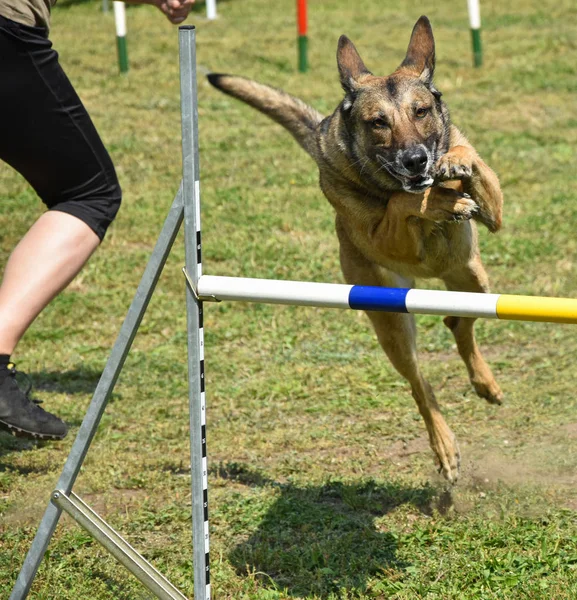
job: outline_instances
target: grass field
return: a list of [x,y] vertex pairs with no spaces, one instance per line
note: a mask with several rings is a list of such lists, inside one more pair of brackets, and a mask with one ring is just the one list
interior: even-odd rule
[[[477,335],[507,397],[502,407],[490,406],[474,395],[449,333],[437,317],[418,317],[422,365],[461,444],[462,480],[450,491],[436,472],[426,434],[407,385],[386,362],[364,315],[342,311],[223,303],[205,307],[212,574],[214,598],[239,600],[323,599],[571,599],[577,597],[577,402],[575,387],[576,326],[479,321]],[[504,229],[496,235],[481,231],[482,252],[495,292],[577,297],[576,54],[577,6],[573,0],[483,1],[485,66],[473,70],[466,3],[311,0],[309,9],[310,73],[297,73],[294,3],[266,0],[222,0],[216,22],[206,22],[202,3],[189,21],[197,25],[200,70],[239,73],[286,89],[328,114],[342,98],[334,58],[338,36],[345,32],[357,45],[368,67],[378,74],[389,74],[402,60],[413,23],[423,13],[431,18],[437,42],[437,87],[444,93],[454,120],[499,175],[505,195]],[[113,17],[101,14],[101,3],[60,0],[54,11],[52,36],[62,62],[88,108],[116,164],[125,195],[123,208],[101,249],[77,279],[39,318],[19,346],[14,361],[31,375],[45,408],[62,416],[73,429],[62,443],[38,444],[0,434],[0,598],[8,596],[176,191],[181,177],[177,31],[151,6],[128,9],[129,75],[117,76]],[[189,597],[193,594],[191,538],[183,255],[182,234],[178,239],[74,490],[124,535]],[[199,87],[205,273],[341,282],[332,210],[318,189],[316,168],[286,132],[259,114],[212,89],[202,78]],[[63,517],[29,597],[37,599],[139,599],[151,596],[68,517]],[[19,175],[0,164],[0,264],[41,209],[40,202]]]

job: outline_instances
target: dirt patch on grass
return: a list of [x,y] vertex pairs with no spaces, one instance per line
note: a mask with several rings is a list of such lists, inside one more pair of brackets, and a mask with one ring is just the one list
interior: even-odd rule
[[404,459],[416,454],[421,454],[430,451],[430,447],[429,442],[425,435],[411,440],[398,440],[384,450],[384,457],[392,460],[399,459]]
[[[104,519],[109,514],[128,513],[148,498],[146,490],[134,489],[115,489],[105,493],[77,493],[85,503]],[[13,501],[2,516],[3,524],[10,528],[39,525],[50,498],[50,490],[44,487],[35,494],[28,494],[24,497],[19,497]],[[70,519],[66,518],[61,520],[62,525],[69,526],[74,522]]]
[[127,513],[140,505],[149,498],[149,493],[142,489],[114,489],[103,493],[93,493],[79,494],[84,502],[90,506],[95,512],[102,516],[110,514]]
[[[462,458],[460,479],[454,489],[457,507],[460,513],[473,509],[473,505],[464,499],[478,496],[482,498],[488,493],[504,488],[517,489],[522,497],[529,489],[539,490],[549,497],[556,507],[577,510],[577,469],[567,454],[568,449],[566,439],[577,439],[577,423],[569,423],[562,428],[562,436],[558,439],[545,440],[525,446],[518,440],[503,440],[503,449],[468,442],[461,439],[461,452]],[[419,468],[418,463],[431,458],[431,477],[433,477],[434,459],[427,436],[423,435],[410,440],[398,440],[382,450],[382,457],[405,469],[411,469],[411,463],[415,462],[415,469]],[[444,487],[444,480],[439,475],[437,483],[440,487]]]
[[575,423],[570,423],[563,426],[562,429],[566,434],[569,438],[576,439],[577,439],[577,422],[573,422]]

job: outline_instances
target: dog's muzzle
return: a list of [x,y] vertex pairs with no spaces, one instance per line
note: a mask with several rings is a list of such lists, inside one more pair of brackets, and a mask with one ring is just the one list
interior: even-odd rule
[[432,167],[434,163],[433,158],[425,146],[419,145],[403,150],[399,150],[396,155],[394,161],[388,161],[383,155],[378,155],[378,160],[391,176],[395,177],[401,184],[403,190],[412,193],[418,193],[422,192],[433,184],[434,180],[430,173]]

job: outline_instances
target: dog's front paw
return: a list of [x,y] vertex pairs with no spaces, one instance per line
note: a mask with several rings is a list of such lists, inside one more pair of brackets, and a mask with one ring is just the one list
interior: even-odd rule
[[438,182],[453,180],[461,180],[471,178],[473,171],[473,155],[468,149],[462,146],[457,146],[452,148],[444,155],[439,159],[435,167],[435,181]]
[[461,221],[468,220],[474,217],[478,210],[478,205],[469,195],[447,187],[437,186],[426,191],[424,197],[421,207],[421,217],[430,220],[438,222],[449,221]]

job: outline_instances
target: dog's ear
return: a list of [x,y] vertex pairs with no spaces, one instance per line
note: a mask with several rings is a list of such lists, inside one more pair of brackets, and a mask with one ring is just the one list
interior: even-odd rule
[[414,26],[405,58],[399,68],[412,71],[420,77],[427,85],[431,84],[433,77],[435,65],[435,44],[431,25],[429,19],[425,16],[421,16]]
[[347,95],[353,97],[359,87],[359,78],[363,75],[370,75],[371,73],[364,64],[354,45],[346,36],[342,35],[339,39],[337,51],[337,61],[341,84]]

